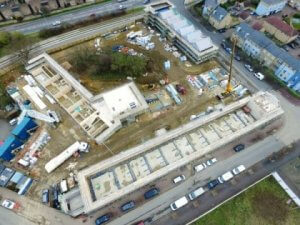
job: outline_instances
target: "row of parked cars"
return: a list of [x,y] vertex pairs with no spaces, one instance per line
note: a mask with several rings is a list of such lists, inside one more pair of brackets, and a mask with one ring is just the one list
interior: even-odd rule
[[182,197],[177,200],[171,204],[170,205],[171,210],[175,211],[180,208],[188,204],[189,200],[193,201],[194,200],[199,197],[206,192],[207,189],[211,189],[212,189],[218,185],[228,181],[234,177],[234,176],[239,174],[245,170],[246,169],[244,165],[239,165],[239,166],[227,172],[220,176],[216,179],[209,182],[206,186],[208,188],[202,187],[200,187],[193,191],[188,194],[188,198],[185,196]]
[[[160,190],[156,187],[151,188],[151,189],[144,193],[144,196],[145,200],[148,200],[160,194]],[[96,219],[95,224],[97,225],[101,225],[107,222],[111,219],[112,215],[111,213],[108,213]],[[123,212],[127,212],[135,208],[135,202],[133,201],[129,201],[121,206],[120,209]]]

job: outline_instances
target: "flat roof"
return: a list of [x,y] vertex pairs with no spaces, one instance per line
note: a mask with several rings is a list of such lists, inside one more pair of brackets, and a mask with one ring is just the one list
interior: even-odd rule
[[[88,213],[98,209],[123,196],[170,172],[170,171],[180,167],[237,138],[251,131],[257,127],[281,115],[283,112],[276,98],[264,93],[260,93],[252,97],[247,97],[222,108],[222,110],[216,110],[212,113],[188,123],[178,128],[161,135],[106,160],[102,161],[79,172],[78,177],[80,190],[85,207],[85,212]],[[245,113],[241,108],[246,105],[251,109],[251,113]]]

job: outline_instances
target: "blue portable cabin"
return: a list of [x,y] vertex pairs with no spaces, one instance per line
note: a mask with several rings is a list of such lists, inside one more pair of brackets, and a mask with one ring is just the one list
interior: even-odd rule
[[30,131],[35,129],[38,125],[36,123],[32,118],[28,117],[24,117],[20,124],[19,124],[12,130],[12,134],[19,138],[19,139],[24,141],[28,139],[30,136]]
[[10,161],[14,156],[13,151],[19,148],[24,144],[23,142],[19,140],[15,137],[11,135],[9,136],[8,136],[4,142],[0,147],[0,158],[5,159],[3,160]]

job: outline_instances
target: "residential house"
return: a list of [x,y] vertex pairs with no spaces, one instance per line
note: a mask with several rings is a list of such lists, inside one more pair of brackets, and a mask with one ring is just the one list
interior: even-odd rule
[[237,40],[237,44],[245,53],[254,58],[258,60],[264,65],[273,70],[275,75],[281,80],[285,82],[288,86],[296,91],[300,91],[300,65],[299,60],[292,56],[290,54],[279,47],[271,40],[262,33],[254,29],[247,24],[243,23],[237,27],[233,33],[231,38]]
[[205,0],[203,7],[202,14],[202,16],[208,18],[211,14],[218,6],[219,5],[218,0]]
[[286,44],[296,39],[298,35],[297,31],[296,31],[289,25],[281,20],[281,18],[275,16],[271,16],[265,20],[263,25],[266,32],[270,33],[272,35],[281,42]]
[[256,14],[260,16],[265,16],[270,15],[276,13],[280,11],[284,8],[286,4],[286,0],[261,0],[256,9]]
[[248,11],[244,11],[239,14],[239,18],[240,22],[250,21],[249,20],[251,19],[250,14],[250,12]]
[[223,8],[219,6],[212,12],[212,13],[209,18],[209,22],[212,26],[218,30],[221,29],[225,28],[230,27],[232,20],[230,13],[229,13]]

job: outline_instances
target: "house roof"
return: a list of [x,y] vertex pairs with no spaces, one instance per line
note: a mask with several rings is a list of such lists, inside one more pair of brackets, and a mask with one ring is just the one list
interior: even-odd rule
[[213,12],[211,16],[216,20],[220,22],[221,21],[223,20],[228,13],[225,9],[219,6],[213,11]]
[[260,1],[268,5],[273,5],[286,1],[284,0],[262,0]]
[[251,26],[253,27],[252,28],[258,31],[260,31],[263,27],[262,23],[261,22],[257,22]]
[[300,71],[300,65],[299,60],[292,56],[290,54],[279,47],[271,40],[262,33],[254,29],[247,24],[246,23],[242,23],[236,28],[235,33],[241,38],[250,40],[255,43],[262,48],[266,49],[269,52],[276,57],[281,60],[292,68],[297,71]]
[[264,20],[268,23],[272,25],[290,37],[292,37],[296,35],[297,35],[297,31],[294,30],[291,26],[284,22],[278,17],[274,16],[271,16]]
[[244,20],[245,20],[249,17],[250,13],[249,11],[242,11],[244,12],[240,13],[239,17],[243,19]]
[[205,0],[204,7],[215,9],[218,5],[218,1],[216,0]]

